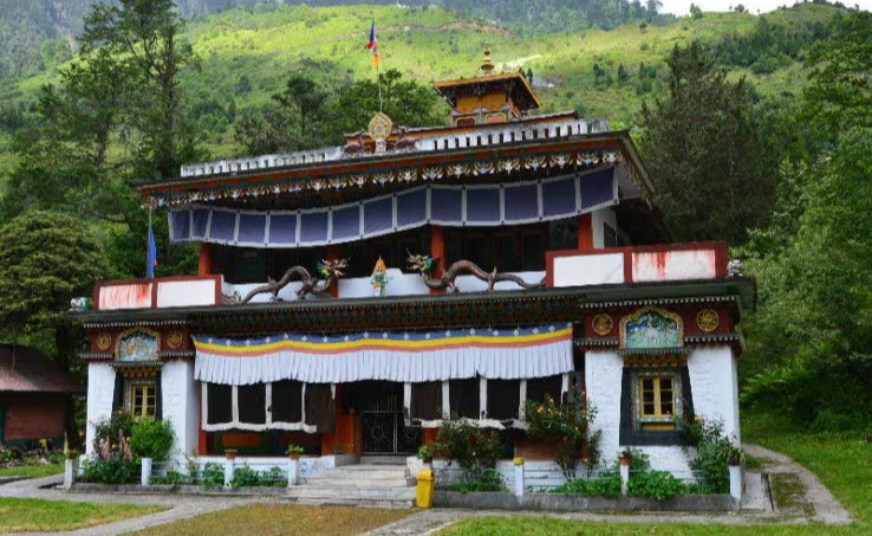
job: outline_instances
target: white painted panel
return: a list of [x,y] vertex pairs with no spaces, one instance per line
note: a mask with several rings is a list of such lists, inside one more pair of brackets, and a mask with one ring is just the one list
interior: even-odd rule
[[196,452],[198,442],[199,420],[199,404],[198,389],[193,377],[193,363],[184,361],[172,361],[164,364],[161,371],[162,417],[171,423],[175,436],[175,441],[172,453],[173,458],[183,462],[186,454],[190,455],[192,451]]
[[171,281],[158,281],[157,301],[158,308],[170,307],[215,305],[216,297],[216,285],[214,279],[205,279],[201,280]]
[[152,287],[152,283],[139,283],[131,284],[106,286],[100,287],[98,310],[104,310],[133,309],[151,307]]
[[116,372],[108,363],[89,363],[88,368],[87,403],[86,453],[91,456],[94,450],[93,444],[95,437],[95,425],[101,421],[110,418],[112,414],[112,406],[114,395]]
[[643,253],[632,253],[633,282],[674,280],[707,279],[716,277],[715,250],[670,251]]
[[592,425],[593,429],[602,431],[600,446],[603,462],[610,463],[616,459],[620,449],[621,386],[623,369],[623,358],[613,352],[587,351],[585,355],[585,384],[588,400],[593,404],[597,411],[595,419]]
[[591,213],[591,219],[593,234],[593,247],[596,249],[601,249],[605,247],[605,224],[607,224],[617,231],[616,216],[612,208],[602,208]]
[[553,282],[554,287],[564,287],[624,283],[624,253],[612,253],[610,254],[555,257],[553,269],[554,273]]
[[688,367],[695,413],[709,421],[719,421],[723,423],[725,433],[729,436],[734,436],[735,440],[740,440],[736,360],[729,345],[720,347],[702,348],[694,349],[688,359]]

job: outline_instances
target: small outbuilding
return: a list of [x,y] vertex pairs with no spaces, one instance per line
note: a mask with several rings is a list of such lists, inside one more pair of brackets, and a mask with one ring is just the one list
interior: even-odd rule
[[41,439],[50,440],[57,446],[62,445],[65,431],[74,427],[72,396],[85,393],[84,385],[63,368],[34,348],[10,344],[0,344],[0,445],[31,447]]

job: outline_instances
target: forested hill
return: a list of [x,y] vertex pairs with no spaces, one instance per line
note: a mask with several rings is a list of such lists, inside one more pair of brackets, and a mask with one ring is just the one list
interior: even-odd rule
[[[639,0],[344,0],[262,0],[260,5],[254,0],[175,0],[182,18],[190,19],[239,7],[253,13],[270,11],[278,5],[307,5],[313,7],[372,4],[401,6],[407,8],[441,7],[486,21],[490,24],[505,27],[520,35],[576,31],[591,28],[611,29],[623,24],[636,21],[652,23],[673,21],[675,17],[658,15],[659,0],[647,0],[644,4]],[[46,67],[68,59],[75,48],[75,37],[81,32],[83,19],[92,4],[111,0],[0,0],[0,59],[0,78],[34,74]]]

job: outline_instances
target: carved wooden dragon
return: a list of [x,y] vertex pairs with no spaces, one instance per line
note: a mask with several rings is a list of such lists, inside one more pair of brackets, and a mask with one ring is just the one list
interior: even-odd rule
[[421,255],[413,255],[409,252],[407,261],[411,269],[420,273],[425,284],[431,289],[447,289],[453,292],[458,292],[454,281],[461,272],[468,272],[488,284],[487,292],[493,292],[495,284],[500,281],[511,281],[525,289],[535,289],[544,288],[544,279],[538,283],[528,283],[517,275],[506,273],[498,273],[496,267],[489,273],[470,261],[462,260],[454,262],[443,274],[440,279],[430,279],[429,274],[439,259]]
[[[348,267],[348,258],[339,260],[323,260],[318,265],[318,274],[313,277],[306,268],[299,266],[294,266],[288,269],[278,281],[269,278],[267,284],[252,289],[239,303],[243,304],[247,303],[256,295],[268,292],[272,294],[272,301],[281,301],[277,294],[291,282],[294,276],[298,276],[303,285],[296,291],[297,299],[304,299],[308,293],[318,295],[328,292],[336,280],[345,275],[345,271]],[[324,278],[323,283],[319,285],[320,277]]]

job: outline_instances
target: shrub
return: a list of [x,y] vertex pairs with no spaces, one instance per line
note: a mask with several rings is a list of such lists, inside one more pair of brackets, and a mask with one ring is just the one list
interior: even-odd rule
[[503,483],[502,477],[498,471],[494,470],[485,470],[479,475],[477,479],[469,479],[463,478],[456,484],[450,487],[451,490],[465,493],[470,492],[497,492],[502,491],[506,488]]
[[234,473],[234,477],[230,484],[231,487],[256,486],[261,484],[260,474],[255,470],[251,468],[245,463],[241,466],[236,468]]
[[598,478],[584,479],[573,479],[554,489],[552,493],[571,494],[577,494],[591,496],[615,497],[620,495],[621,491],[621,480],[620,475],[617,471],[609,470],[600,472]]
[[139,482],[141,474],[140,464],[132,459],[127,459],[121,456],[112,456],[105,459],[92,459],[84,461],[82,471],[84,480],[88,482],[110,484],[125,484]]
[[591,431],[591,424],[596,415],[596,408],[586,399],[585,394],[573,388],[562,405],[547,394],[543,401],[526,400],[524,411],[528,434],[533,438],[541,439],[560,445],[554,460],[569,478],[573,475],[580,459],[589,467],[598,465],[601,455],[599,447],[601,431]]
[[728,460],[737,450],[729,438],[724,435],[722,422],[710,422],[694,419],[695,424],[694,437],[698,437],[697,448],[697,456],[689,463],[692,469],[701,473],[702,481],[702,486],[708,493],[729,493],[729,472],[727,466]]
[[214,488],[224,486],[224,467],[220,464],[211,462],[206,464],[203,469],[199,474],[199,483],[207,488]]
[[628,494],[647,497],[662,501],[672,498],[678,495],[686,493],[688,487],[669,472],[663,471],[645,471],[631,474],[628,484]]
[[144,419],[134,424],[130,438],[130,445],[134,456],[141,458],[151,458],[157,461],[163,461],[168,459],[174,440],[174,434],[170,422],[163,420]]
[[456,462],[463,472],[462,480],[467,482],[478,481],[487,481],[489,477],[487,472],[494,469],[503,449],[501,436],[496,430],[480,428],[454,414],[450,419],[444,421],[438,436],[438,441],[451,463]]

